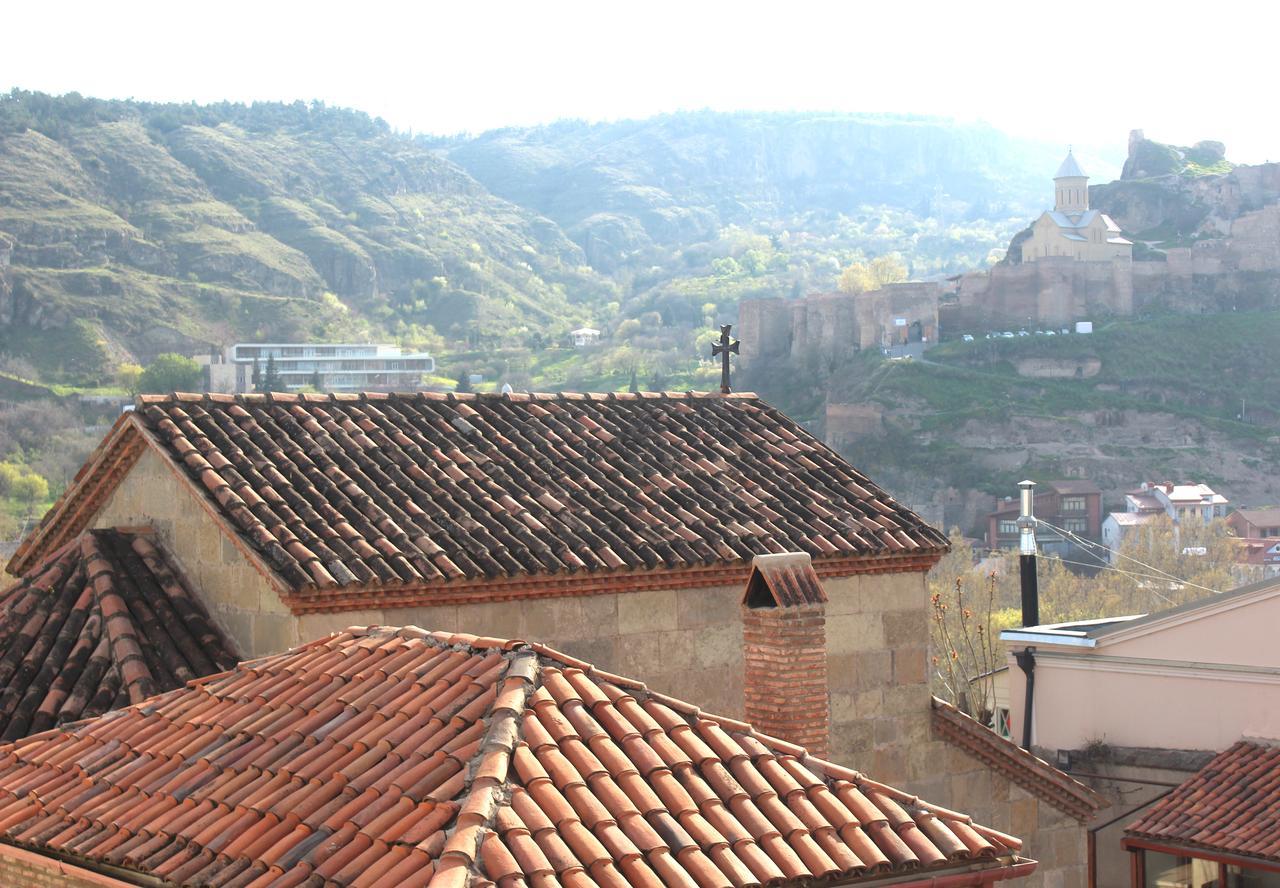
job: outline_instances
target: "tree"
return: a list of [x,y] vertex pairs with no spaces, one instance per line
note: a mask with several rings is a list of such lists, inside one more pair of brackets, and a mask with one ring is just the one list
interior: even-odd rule
[[633,364],[630,374],[630,380],[628,388],[629,392],[634,394],[639,392],[638,375],[636,366]]
[[28,516],[34,515],[35,505],[48,499],[49,495],[49,484],[40,474],[28,473],[19,477],[12,486],[12,496],[27,505],[27,512]]
[[954,529],[949,538],[950,550],[928,575],[927,581],[932,607],[932,620],[930,661],[934,691],[983,724],[990,724],[994,710],[994,689],[993,670],[1004,663],[1004,652],[997,635],[1003,626],[998,613],[998,572],[982,576],[974,568],[972,546]]
[[876,290],[888,284],[906,281],[908,269],[897,254],[887,254],[875,258],[869,263],[853,262],[841,272],[838,282],[838,289],[842,292],[855,295]]
[[310,379],[310,387],[317,392],[323,391],[323,381],[320,373],[318,370],[314,370]]
[[1040,558],[1039,583],[1043,622],[1056,622],[1146,613],[1177,606],[1238,585],[1237,545],[1226,522],[1220,518],[1207,524],[1191,519],[1176,525],[1163,514],[1154,521],[1131,528],[1119,545],[1114,563],[1088,577],[1072,572],[1059,559]]
[[264,393],[269,392],[283,391],[284,389],[279,376],[279,372],[276,366],[274,356],[269,354],[265,369],[260,378],[258,383],[257,390]]
[[139,391],[160,394],[185,391],[194,391],[200,389],[202,372],[198,363],[193,359],[174,353],[160,354],[141,374],[138,383]]
[[473,390],[470,381],[470,371],[464,368],[459,371],[455,392],[460,393],[468,393]]
[[0,496],[9,496],[13,495],[14,486],[22,474],[22,467],[10,462],[2,462],[0,465]]
[[131,396],[139,393],[141,385],[141,378],[144,372],[143,367],[136,363],[124,362],[116,366],[115,376],[117,381]]

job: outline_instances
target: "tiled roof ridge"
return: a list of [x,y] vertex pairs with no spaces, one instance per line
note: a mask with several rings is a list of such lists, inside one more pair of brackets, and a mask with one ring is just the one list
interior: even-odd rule
[[1075,819],[1085,822],[1107,805],[1106,801],[1096,792],[1045,761],[997,734],[951,704],[937,697],[932,697],[933,726],[942,738],[1002,773],[1018,785]]
[[434,392],[428,391],[406,392],[279,392],[257,393],[172,392],[165,394],[138,394],[135,399],[136,407],[175,402],[180,403],[323,403],[398,400],[419,400],[457,402],[488,400],[535,401],[561,400],[566,401],[652,400],[661,399],[675,400],[718,399],[760,400],[756,392],[740,392],[722,393],[718,391],[686,390],[688,391],[592,392],[558,391],[554,392]]
[[[477,636],[466,633],[423,630],[417,627],[391,627],[367,626],[344,629],[354,637],[414,637],[446,647],[474,652],[501,651],[516,655],[533,654],[537,659],[566,669],[579,671],[591,678],[607,682],[621,689],[637,692],[637,702],[652,700],[683,716],[692,726],[698,720],[707,720],[727,730],[759,741],[771,755],[778,753],[792,756],[803,765],[831,781],[845,780],[864,790],[889,798],[907,808],[963,822],[985,837],[1015,847],[1021,847],[1021,839],[974,822],[971,815],[932,804],[915,795],[872,779],[863,773],[811,755],[806,748],[757,730],[749,723],[705,711],[692,703],[649,689],[643,681],[617,675],[545,644],[515,639]],[[344,633],[336,633],[312,644],[327,642]],[[1096,797],[1092,790],[1066,778],[1090,795]],[[536,686],[536,680],[531,680],[530,688]],[[1052,767],[1036,758],[1046,768]]]
[[170,883],[245,885],[356,884],[379,888],[539,888],[551,885],[629,888],[813,885],[918,874],[978,884],[1026,875],[1037,865],[1019,856],[1021,842],[940,809],[913,808],[853,772],[794,758],[789,747],[684,703],[643,690],[641,683],[578,670],[578,661],[544,645],[406,627],[355,627],[282,654],[251,660],[234,672],[117,712],[0,750],[0,830],[6,842],[92,866],[108,865]]

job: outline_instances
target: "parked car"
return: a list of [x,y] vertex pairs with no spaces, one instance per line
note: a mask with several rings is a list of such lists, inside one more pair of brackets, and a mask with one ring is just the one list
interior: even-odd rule
[[1024,329],[1018,331],[1017,335],[1020,337],[1023,337],[1031,335],[1029,332]]
[[1053,336],[1058,335],[1052,330],[1047,330],[1049,331],[1044,331],[1044,335],[1049,336]]
[[1004,331],[999,335],[1003,338],[1014,338],[1015,334],[1010,331]]
[[970,334],[963,334],[962,341],[966,342],[970,342],[974,341],[974,336]]

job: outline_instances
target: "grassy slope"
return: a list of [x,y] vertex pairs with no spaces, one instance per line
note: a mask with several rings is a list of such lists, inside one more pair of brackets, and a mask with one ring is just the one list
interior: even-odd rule
[[[1280,311],[1115,322],[1089,336],[1041,337],[945,344],[927,352],[927,362],[890,362],[868,354],[839,371],[827,385],[844,402],[874,402],[885,409],[885,434],[850,444],[849,453],[863,469],[910,486],[1007,493],[1019,478],[1084,473],[1107,486],[1135,483],[1144,473],[1194,473],[1198,478],[1263,495],[1267,465],[1280,458],[1280,367],[1269,357],[1280,336]],[[1029,358],[1075,362],[1096,357],[1102,364],[1096,377],[1059,379],[1019,376],[1016,363]],[[1246,401],[1246,422],[1239,420],[1242,396]]]

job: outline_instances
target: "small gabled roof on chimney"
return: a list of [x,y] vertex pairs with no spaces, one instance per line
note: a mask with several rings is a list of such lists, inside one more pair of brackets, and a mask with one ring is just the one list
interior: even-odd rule
[[807,605],[825,604],[828,599],[808,553],[800,552],[783,553],[755,556],[752,563],[752,570],[745,589],[743,604],[750,608],[773,607],[791,607]]

